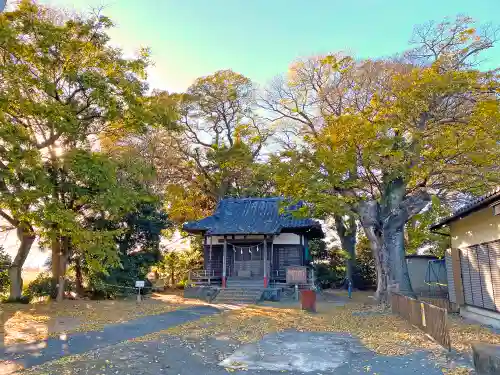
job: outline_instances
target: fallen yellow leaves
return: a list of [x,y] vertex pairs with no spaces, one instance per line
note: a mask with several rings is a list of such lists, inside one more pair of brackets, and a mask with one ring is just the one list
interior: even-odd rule
[[3,344],[8,345],[18,343],[31,343],[64,333],[83,331],[98,331],[103,329],[106,324],[125,322],[142,316],[155,315],[186,307],[197,302],[184,299],[176,295],[164,295],[156,294],[138,304],[135,299],[127,300],[107,300],[101,301],[79,300],[74,301],[68,300],[59,303],[49,302],[25,305],[15,304],[4,304],[0,306],[0,317],[3,324],[0,327],[0,335],[3,339]]
[[[346,332],[358,337],[368,348],[380,354],[387,355],[403,355],[418,350],[428,350],[442,353],[442,348],[436,343],[432,341],[421,331],[411,325],[401,318],[388,313],[378,306],[362,304],[353,302],[341,307],[325,303],[318,303],[318,314],[312,314],[293,308],[284,308],[265,306],[251,306],[229,311],[225,311],[218,315],[204,318],[136,339],[136,341],[152,340],[166,334],[195,339],[224,336],[242,343],[246,343],[259,341],[265,334],[292,329],[300,331],[323,332]],[[500,344],[500,336],[479,325],[466,324],[459,318],[451,318],[450,323],[450,334],[453,349],[462,352],[470,351],[470,342],[479,341]],[[467,374],[467,369],[456,368],[447,374],[460,375]]]
[[[291,329],[314,332],[345,332],[358,336],[366,346],[378,353],[388,355],[403,355],[415,350],[421,349],[438,350],[439,346],[427,338],[424,334],[401,319],[392,315],[384,314],[372,307],[367,308],[359,304],[350,304],[344,307],[333,306],[316,314],[312,314],[295,309],[285,309],[272,307],[250,306],[238,310],[226,311],[216,316],[205,317],[197,321],[191,322],[136,339],[140,341],[154,339],[164,334],[174,335],[187,338],[201,339],[207,337],[225,336],[242,343],[246,343],[258,341],[266,334]],[[352,315],[354,311],[367,313],[365,315]]]
[[500,344],[500,335],[494,333],[486,328],[479,325],[464,322],[462,318],[458,317],[449,318],[450,335],[452,346],[455,349],[462,352],[470,350],[470,344],[475,341],[478,341],[491,344]]
[[472,369],[463,367],[457,367],[459,368],[449,369],[442,369],[443,375],[467,375],[472,374]]

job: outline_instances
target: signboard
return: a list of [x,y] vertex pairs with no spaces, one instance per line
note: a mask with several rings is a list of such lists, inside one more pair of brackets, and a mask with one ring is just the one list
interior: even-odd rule
[[290,266],[292,267],[287,267],[286,272],[286,283],[289,284],[307,284],[307,268],[302,266]]
[[136,281],[135,283],[135,287],[138,288],[144,288],[145,286],[145,281]]

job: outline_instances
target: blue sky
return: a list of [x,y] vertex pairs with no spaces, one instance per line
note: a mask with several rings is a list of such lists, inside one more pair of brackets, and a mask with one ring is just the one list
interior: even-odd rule
[[[230,68],[247,76],[259,84],[263,84],[276,75],[287,71],[288,65],[299,57],[341,50],[348,51],[360,57],[378,57],[390,55],[406,49],[414,25],[431,20],[441,20],[448,16],[453,18],[458,14],[467,14],[482,23],[492,22],[500,25],[500,0],[353,0],[349,1],[341,0],[42,0],[41,2],[86,12],[94,8],[104,7],[103,13],[112,18],[118,26],[111,33],[113,41],[130,53],[142,46],[151,47],[155,66],[149,73],[152,87],[177,91],[186,89],[195,78],[212,73],[217,70]],[[496,47],[488,56],[485,68],[500,67],[500,47]]]

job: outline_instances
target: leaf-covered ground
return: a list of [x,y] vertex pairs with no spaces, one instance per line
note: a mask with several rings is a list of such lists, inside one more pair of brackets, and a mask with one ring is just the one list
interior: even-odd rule
[[107,324],[123,322],[146,315],[156,315],[198,303],[193,300],[186,300],[178,294],[156,294],[138,304],[134,298],[126,300],[109,300],[101,301],[79,300],[66,300],[60,303],[52,302],[44,302],[32,304],[0,304],[0,316],[1,320],[0,337],[4,345],[10,345],[20,343],[32,343],[49,337],[71,332],[99,331]]
[[[267,303],[262,305],[240,306],[225,306],[226,310],[221,313],[124,342],[119,346],[110,348],[109,352],[96,351],[80,356],[65,357],[55,363],[60,374],[67,367],[69,371],[78,363],[100,367],[104,365],[110,367],[105,373],[115,373],[110,361],[116,361],[114,351],[127,352],[127,347],[152,345],[160,351],[170,344],[170,350],[174,350],[175,345],[184,345],[189,348],[199,344],[203,349],[199,351],[204,354],[207,342],[232,342],[235,346],[260,341],[266,334],[288,330],[311,332],[347,332],[359,338],[363,344],[378,354],[392,356],[410,355],[421,350],[426,350],[435,353],[435,362],[438,367],[442,361],[442,373],[449,375],[465,375],[470,373],[470,367],[448,366],[450,362],[442,348],[431,340],[419,330],[400,318],[391,314],[388,310],[376,305],[364,293],[357,293],[352,300],[345,304],[328,301],[328,296],[318,302],[318,312],[314,314],[302,311],[296,302],[280,303]],[[107,322],[113,322],[130,319],[140,314],[156,314],[193,303],[175,295],[164,295],[155,300],[147,301],[136,310],[133,303],[129,306],[126,301],[91,302],[100,305],[97,310],[106,311],[113,310],[112,317],[108,314],[92,312],[83,313],[101,326]],[[470,342],[479,341],[500,344],[500,337],[488,329],[479,325],[469,323],[458,317],[451,317],[449,321],[452,346],[457,356],[463,357],[470,353]],[[48,363],[39,369],[33,368],[30,374],[46,374],[42,370],[52,366]],[[145,366],[153,366],[155,362],[154,358],[144,358],[150,362]],[[78,330],[84,329],[87,325],[81,325]],[[336,293],[337,297],[344,293]],[[175,356],[168,360],[175,360]]]
[[[263,306],[251,306],[236,310],[226,311],[216,316],[206,317],[194,322],[175,327],[165,331],[143,337],[137,340],[150,340],[162,334],[201,339],[214,336],[224,336],[241,343],[246,343],[258,341],[265,335],[269,333],[295,329],[299,331],[322,332],[347,332],[359,337],[366,346],[379,354],[392,355],[403,355],[418,349],[438,350],[440,348],[424,335],[401,319],[393,316],[373,307],[367,308],[357,304],[352,304],[342,307],[320,308],[316,315],[291,308],[278,308]],[[353,315],[354,312],[366,315]]]
[[[403,355],[418,350],[424,349],[441,353],[443,348],[429,339],[424,333],[401,318],[393,315],[388,310],[373,304],[366,293],[355,293],[353,300],[342,306],[329,302],[318,302],[318,312],[313,314],[299,310],[298,303],[282,304],[269,304],[265,306],[250,306],[225,311],[218,315],[208,317],[144,337],[137,340],[149,340],[163,334],[173,335],[189,338],[202,338],[216,336],[224,336],[242,343],[259,341],[265,334],[292,329],[315,332],[345,332],[358,336],[366,346],[377,353],[387,355]],[[500,336],[485,327],[467,322],[457,316],[450,319],[450,333],[453,350],[464,353],[469,352],[471,342],[480,341],[500,345]]]

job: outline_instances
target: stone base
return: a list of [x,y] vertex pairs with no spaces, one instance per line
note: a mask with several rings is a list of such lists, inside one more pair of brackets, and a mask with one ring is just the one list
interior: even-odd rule
[[475,368],[478,375],[500,375],[500,346],[496,345],[489,344],[483,343],[472,343],[473,356],[473,360]]
[[265,289],[262,295],[262,300],[267,301],[274,301],[276,302],[281,300],[281,289],[275,288],[269,288]]
[[188,287],[184,289],[184,298],[191,298],[200,299],[205,301],[210,302],[215,298],[219,291],[219,288],[208,286],[203,286],[199,287]]

